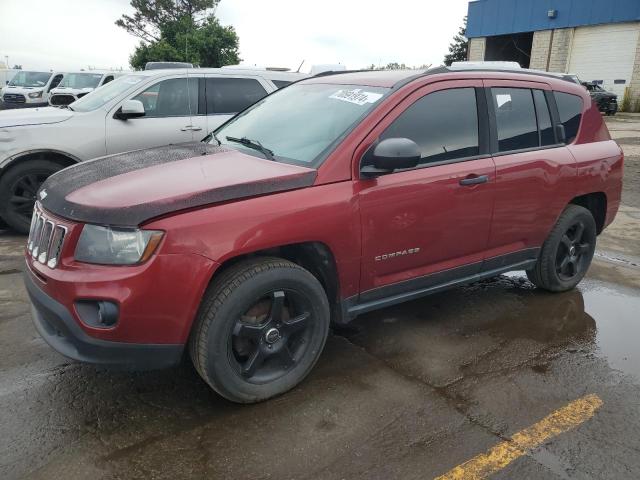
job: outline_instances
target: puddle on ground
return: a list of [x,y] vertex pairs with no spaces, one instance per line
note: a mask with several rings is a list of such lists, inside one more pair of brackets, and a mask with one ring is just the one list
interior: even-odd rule
[[[532,329],[530,324],[527,336],[535,335],[536,330],[539,336],[546,337],[536,339],[547,342],[552,341],[554,335],[570,339],[577,351],[586,343],[593,343],[596,348],[594,353],[606,359],[611,367],[624,373],[633,375],[640,381],[640,349],[637,342],[640,337],[640,291],[614,284],[591,279],[584,279],[575,290],[561,294],[536,294],[525,301],[527,311],[526,315],[529,320],[536,319],[536,328]],[[505,276],[517,282],[523,277],[524,272],[514,272]],[[506,324],[505,335],[522,333],[511,330]],[[556,326],[553,328],[545,328],[547,318]],[[569,344],[568,350],[573,350]]]

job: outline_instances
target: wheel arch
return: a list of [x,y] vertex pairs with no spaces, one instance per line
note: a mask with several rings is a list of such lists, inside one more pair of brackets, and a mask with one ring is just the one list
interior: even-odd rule
[[66,152],[54,149],[34,149],[21,152],[13,155],[4,160],[0,165],[0,177],[20,162],[31,160],[49,160],[60,164],[64,168],[80,162],[81,160],[75,156]]
[[228,258],[217,268],[209,283],[213,283],[225,271],[232,266],[241,261],[253,258],[269,256],[282,258],[290,261],[306,269],[320,282],[326,293],[331,309],[331,322],[337,324],[344,323],[343,313],[341,307],[338,269],[334,254],[328,245],[319,241],[307,241],[303,242],[277,246],[242,254]]
[[597,233],[598,235],[603,231],[605,223],[607,210],[607,198],[605,192],[593,192],[574,197],[569,203],[581,206],[590,211],[593,216],[596,223]]

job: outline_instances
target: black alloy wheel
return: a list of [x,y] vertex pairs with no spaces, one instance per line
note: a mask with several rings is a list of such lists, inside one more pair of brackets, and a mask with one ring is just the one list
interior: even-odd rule
[[323,286],[313,274],[299,265],[285,259],[273,257],[256,257],[240,261],[215,275],[204,297],[192,329],[189,344],[190,355],[197,372],[219,394],[232,401],[240,403],[254,403],[282,394],[299,384],[309,373],[319,358],[328,335],[330,319],[329,303]]
[[540,288],[555,292],[567,291],[575,287],[582,280],[590,265],[596,248],[597,227],[592,213],[587,209],[579,205],[570,204],[564,210],[545,241],[535,265],[526,272],[530,281]]
[[587,256],[591,248],[589,241],[585,234],[585,227],[584,222],[579,220],[575,224],[570,226],[562,237],[557,251],[556,260],[556,270],[560,279],[564,281],[570,281],[587,267],[590,260]]
[[309,344],[310,325],[313,321],[309,300],[298,292],[291,290],[277,290],[269,293],[255,303],[241,318],[237,319],[230,342],[231,361],[236,367],[238,372],[248,381],[254,383],[262,383],[269,382],[281,377],[294,367],[303,356]]

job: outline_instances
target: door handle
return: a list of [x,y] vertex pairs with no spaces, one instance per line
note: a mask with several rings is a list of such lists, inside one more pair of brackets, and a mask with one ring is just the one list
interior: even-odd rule
[[182,131],[200,131],[203,129],[200,127],[189,125],[190,126],[185,126],[185,127],[180,130]]
[[489,175],[480,175],[472,174],[459,181],[460,186],[470,186],[485,183],[487,183],[489,179]]

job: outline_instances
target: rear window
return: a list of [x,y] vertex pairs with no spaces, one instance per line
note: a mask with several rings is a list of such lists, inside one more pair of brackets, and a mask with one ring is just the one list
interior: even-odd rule
[[575,140],[580,124],[583,105],[582,98],[575,95],[559,92],[555,92],[555,97],[559,115],[560,121],[564,127],[566,139],[566,143],[570,143]]
[[267,92],[257,80],[248,78],[206,78],[206,101],[208,114],[230,114],[240,112],[260,100],[267,95]]
[[501,152],[539,147],[538,129],[532,91],[528,89],[510,88],[491,88],[495,114],[498,138],[498,150]]

